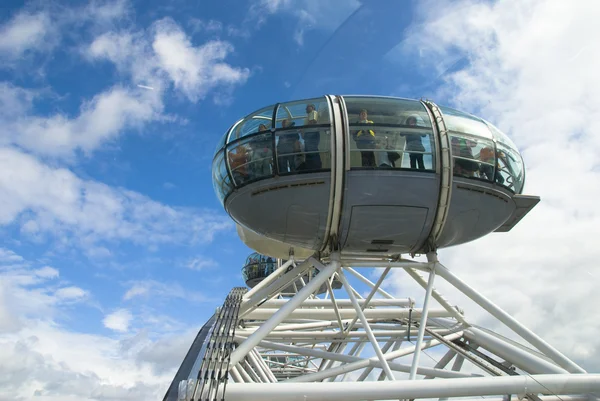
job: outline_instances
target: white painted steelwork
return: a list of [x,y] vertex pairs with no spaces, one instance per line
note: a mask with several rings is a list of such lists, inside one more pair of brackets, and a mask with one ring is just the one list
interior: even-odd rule
[[[381,261],[379,265],[365,254],[345,257],[337,251],[324,260],[314,257],[298,262],[289,262],[247,294],[242,303],[234,337],[237,347],[230,353],[229,382],[225,387],[224,401],[287,400],[312,400],[343,401],[433,398],[442,400],[477,396],[526,397],[532,401],[592,401],[600,390],[600,375],[589,374],[468,285],[439,262],[435,253],[428,254],[428,262],[416,262],[411,260]],[[513,340],[471,324],[462,311],[433,286],[433,278],[446,281],[497,318],[495,329],[508,328],[518,336]],[[399,282],[408,285],[409,280],[424,289],[422,299],[396,298],[393,294]],[[319,269],[295,294],[282,294],[280,289],[289,287],[299,275],[311,268]],[[334,276],[343,284],[342,288],[317,295],[318,288],[331,282]],[[429,273],[429,279],[423,278],[422,273]],[[406,281],[399,280],[399,273]]]
[[600,375],[585,374],[587,375],[547,375],[482,378],[451,379],[424,381],[394,381],[370,383],[366,382],[358,383],[315,383],[281,384],[274,385],[264,384],[245,385],[241,384],[232,384],[227,387],[226,398],[242,401],[262,401],[266,399],[281,401],[349,401],[428,398],[482,396],[489,395],[547,393],[559,395],[566,394],[586,394],[600,391]]

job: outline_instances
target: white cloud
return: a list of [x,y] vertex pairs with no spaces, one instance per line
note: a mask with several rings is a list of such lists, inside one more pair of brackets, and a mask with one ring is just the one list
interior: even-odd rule
[[250,74],[249,69],[233,67],[223,61],[233,50],[233,46],[228,42],[217,40],[210,41],[199,46],[194,46],[190,39],[177,23],[168,18],[157,21],[147,32],[108,32],[96,38],[84,52],[89,59],[106,59],[112,61],[121,72],[129,73],[136,82],[156,88],[165,88],[171,84],[191,101],[196,102],[202,99],[211,91],[219,88],[226,89],[245,82]]
[[11,148],[0,148],[0,164],[5,166],[0,172],[0,225],[7,225],[21,222],[19,217],[26,213],[28,217],[25,224],[34,219],[38,232],[52,235],[57,238],[66,234],[73,234],[72,240],[87,248],[99,241],[126,240],[149,245],[164,243],[210,241],[217,232],[231,228],[229,219],[213,213],[184,208],[173,208],[154,201],[138,193],[120,188],[112,188],[99,182],[82,180],[68,170],[61,168],[54,168],[40,162],[33,157]]
[[134,281],[127,283],[130,287],[123,296],[123,300],[128,301],[137,298],[151,299],[154,300],[161,298],[167,299],[170,298],[175,298],[184,299],[191,302],[213,302],[214,300],[197,291],[191,291],[186,289],[178,283],[161,282],[154,280],[143,280],[139,281]]
[[163,396],[166,387],[173,373],[169,371],[160,375],[154,374],[153,363],[122,356],[119,341],[100,336],[67,331],[50,324],[37,322],[13,334],[0,336],[0,358],[3,362],[0,366],[0,399],[31,399],[35,396],[48,400],[107,399],[133,400],[156,399]]
[[34,271],[35,275],[39,277],[46,278],[57,278],[59,275],[59,271],[56,269],[49,266],[45,266],[41,268]]
[[132,286],[124,295],[123,298],[125,300],[129,300],[133,298],[141,296],[145,296],[149,293],[150,289],[150,285],[146,283],[142,282],[143,283],[137,283]]
[[76,26],[86,25],[94,29],[101,27],[106,28],[115,21],[126,17],[129,12],[129,3],[125,0],[117,0],[115,1],[92,1],[85,6],[72,8],[58,7],[48,4],[41,7],[42,9],[34,12],[25,10],[19,12],[0,26],[0,53],[3,57],[0,65],[15,67],[29,53],[41,53],[50,51],[60,43],[61,36]]
[[75,286],[56,288],[57,270],[47,266],[34,269],[35,262],[26,260],[11,250],[0,248],[0,253],[19,263],[0,267],[0,362],[0,399],[29,399],[36,397],[46,400],[108,399],[131,400],[156,399],[163,396],[168,384],[172,379],[197,330],[183,326],[167,316],[152,316],[142,313],[140,319],[152,327],[158,327],[165,324],[171,328],[171,336],[159,334],[165,330],[138,332],[129,337],[125,332],[131,330],[132,314],[128,309],[118,309],[104,319],[105,326],[119,333],[119,340],[106,336],[73,331],[56,322],[55,317],[69,318],[73,301],[88,296],[87,292]]
[[86,19],[93,20],[94,23],[101,24],[112,23],[110,22],[121,20],[128,16],[131,11],[129,2],[126,0],[117,0],[113,1],[91,1],[84,8],[74,10],[73,20],[78,13],[80,19]]
[[220,33],[223,29],[223,24],[219,21],[214,20],[210,19],[208,21],[193,17],[188,21],[188,25],[192,28],[192,35],[199,32],[216,33]]
[[10,59],[15,59],[20,57],[29,50],[41,48],[48,45],[48,36],[51,29],[51,21],[49,15],[44,12],[35,13],[21,12],[8,21],[0,27],[0,54]]
[[[590,371],[600,371],[600,341],[596,334],[600,328],[600,322],[595,318],[595,305],[600,304],[600,294],[588,272],[595,272],[600,253],[597,242],[600,237],[600,214],[595,201],[600,195],[600,170],[597,156],[600,152],[600,82],[597,77],[600,66],[600,45],[595,39],[600,33],[595,17],[600,11],[600,4],[591,2],[567,4],[561,1],[521,1],[506,0],[490,3],[433,1],[421,5],[422,24],[417,22],[405,48],[420,52],[433,68],[458,55],[466,61],[460,68],[445,73],[442,77],[444,84],[438,90],[438,99],[447,99],[458,108],[484,117],[508,133],[521,149],[528,169],[525,193],[541,195],[541,203],[508,234],[493,234],[477,242],[442,252],[442,261],[478,289]],[[471,303],[465,302],[467,311],[478,320],[485,318]],[[426,10],[437,9],[434,15]]]
[[163,105],[161,98],[152,92],[116,86],[96,96],[90,101],[83,104],[78,116],[72,119],[65,115],[59,114],[49,117],[38,117],[27,114],[19,117],[11,116],[10,120],[5,122],[4,139],[40,154],[55,156],[70,156],[76,149],[88,153],[96,149],[105,143],[115,139],[125,130],[139,128],[146,123],[160,119]]
[[33,268],[31,262],[27,261],[11,250],[0,248],[0,255],[10,255],[3,257],[0,267],[0,332],[13,332],[21,328],[31,321],[37,319],[54,319],[57,305],[66,302],[72,303],[81,299],[88,293],[82,289],[72,286],[63,287],[55,290],[56,283],[54,280],[60,275],[58,270],[49,266],[45,266],[37,269]]
[[[214,40],[195,47],[180,26],[170,19],[163,19],[156,22],[146,31],[106,31],[95,38],[90,45],[83,50],[83,55],[90,60],[108,60],[114,63],[121,73],[132,78],[133,82],[108,88],[82,103],[78,114],[74,116],[61,113],[40,116],[36,114],[34,101],[41,98],[44,91],[20,88],[6,82],[0,82],[0,146],[9,144],[16,145],[41,155],[68,158],[79,152],[89,154],[104,145],[112,143],[124,133],[139,130],[147,124],[155,121],[186,123],[185,119],[163,114],[165,90],[171,87],[195,103],[214,91],[214,102],[219,102],[231,94],[234,87],[245,82],[251,73],[248,69],[234,67],[223,61],[234,49],[229,42]],[[92,19],[100,24],[126,15],[129,6],[123,0],[110,3],[93,3],[80,10],[82,22]],[[70,9],[60,19],[62,26],[75,17],[68,17],[77,10]],[[17,15],[15,21],[6,23],[25,29],[26,25]],[[0,54],[3,48],[2,40],[9,41],[13,34],[0,35]],[[52,18],[37,17],[31,21],[38,21],[38,28],[35,32],[41,31],[41,22]],[[18,49],[34,45],[33,39],[24,40]],[[156,90],[146,90],[149,86]]]
[[186,263],[186,267],[193,270],[202,270],[208,268],[214,267],[218,265],[216,261],[208,258],[202,258],[198,257],[190,260]]
[[133,318],[131,312],[126,309],[118,309],[110,314],[106,315],[103,321],[104,326],[112,330],[120,332],[127,332],[129,328],[131,322]]
[[0,263],[4,264],[11,263],[15,263],[22,262],[23,258],[12,251],[4,248],[0,248]]
[[88,296],[88,292],[78,287],[74,286],[70,286],[68,287],[64,287],[59,289],[55,291],[54,295],[60,299],[58,300],[65,301],[78,301]]

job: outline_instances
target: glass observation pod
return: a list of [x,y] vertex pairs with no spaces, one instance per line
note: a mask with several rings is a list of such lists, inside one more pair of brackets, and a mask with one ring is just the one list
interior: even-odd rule
[[525,173],[522,157],[513,142],[495,126],[477,117],[427,101],[371,96],[325,96],[318,98],[281,103],[261,109],[236,122],[221,139],[213,163],[213,182],[216,193],[228,213],[238,223],[238,232],[243,241],[255,250],[272,257],[287,258],[291,252],[305,257],[317,251],[325,252],[333,248],[348,252],[384,257],[405,253],[418,253],[468,242],[492,232],[508,231],[539,202],[539,197],[522,195]]
[[[286,260],[276,259],[270,256],[263,255],[255,252],[249,255],[246,259],[244,267],[242,269],[242,276],[248,287],[253,288],[265,278],[286,262]],[[294,294],[315,276],[319,274],[319,270],[313,267],[299,278],[290,286],[281,292],[285,294]],[[335,277],[331,283],[333,289],[341,289],[342,283]],[[324,283],[316,293],[320,294],[327,291],[327,287]],[[288,271],[292,270],[293,266],[289,266]]]
[[256,253],[253,253],[248,256],[242,269],[242,276],[248,287],[252,288],[273,272],[278,268],[278,261],[274,258]]

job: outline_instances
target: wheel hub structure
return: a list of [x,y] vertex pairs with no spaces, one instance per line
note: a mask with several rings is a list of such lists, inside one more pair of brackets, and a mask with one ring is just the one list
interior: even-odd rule
[[[382,261],[361,255],[333,252],[325,260],[314,256],[302,261],[288,260],[249,291],[235,288],[222,306],[200,331],[166,395],[164,400],[227,400],[246,401],[279,400],[333,401],[483,398],[508,400],[514,397],[535,400],[595,400],[600,392],[600,374],[590,374],[467,284],[438,261],[436,252],[428,253],[426,263],[400,258]],[[434,288],[434,282],[443,279],[496,319],[495,330],[510,332],[511,339],[469,322],[463,311]],[[423,299],[397,298],[384,289],[401,274],[398,270],[404,271],[407,280],[412,280],[424,289]],[[331,284],[335,281],[341,282],[341,288],[336,290]],[[293,294],[287,292],[291,285],[298,291]]]

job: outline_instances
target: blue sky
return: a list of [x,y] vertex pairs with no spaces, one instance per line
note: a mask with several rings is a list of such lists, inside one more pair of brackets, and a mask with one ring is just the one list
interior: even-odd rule
[[[563,6],[560,1],[513,2],[379,1],[263,0],[210,2],[174,0],[168,2],[115,0],[89,2],[4,2],[0,18],[0,318],[0,360],[26,354],[23,363],[0,364],[0,376],[10,377],[11,391],[27,400],[36,390],[43,399],[96,399],[100,394],[139,400],[162,393],[195,332],[233,286],[243,285],[239,269],[248,253],[212,190],[210,167],[217,140],[236,119],[271,103],[328,94],[371,94],[431,99],[479,115],[506,131],[523,152],[528,170],[526,192],[542,196],[543,203],[510,235],[494,236],[443,255],[466,275],[477,272],[488,245],[502,249],[488,275],[474,274],[472,279],[535,326],[556,318],[547,335],[584,365],[600,354],[600,343],[583,349],[577,344],[591,339],[584,334],[566,339],[559,323],[574,318],[557,304],[555,282],[568,282],[566,305],[579,305],[582,296],[596,297],[589,280],[573,279],[558,259],[574,258],[582,277],[599,278],[593,259],[600,220],[593,199],[600,191],[595,150],[600,150],[596,116],[600,116],[596,74],[599,64],[596,24],[588,20],[596,5]],[[520,286],[499,270],[539,278],[534,287]],[[30,359],[41,355],[47,363],[25,375]],[[578,162],[548,158],[558,150],[576,156]],[[414,289],[398,279],[392,287],[402,296]],[[94,393],[73,378],[82,374],[98,392]],[[586,332],[591,324],[585,310],[577,315]],[[77,351],[91,352],[87,364],[76,359]],[[585,250],[587,257],[571,255],[574,248]],[[526,268],[535,262],[553,269]],[[539,232],[550,221],[553,229]]]

